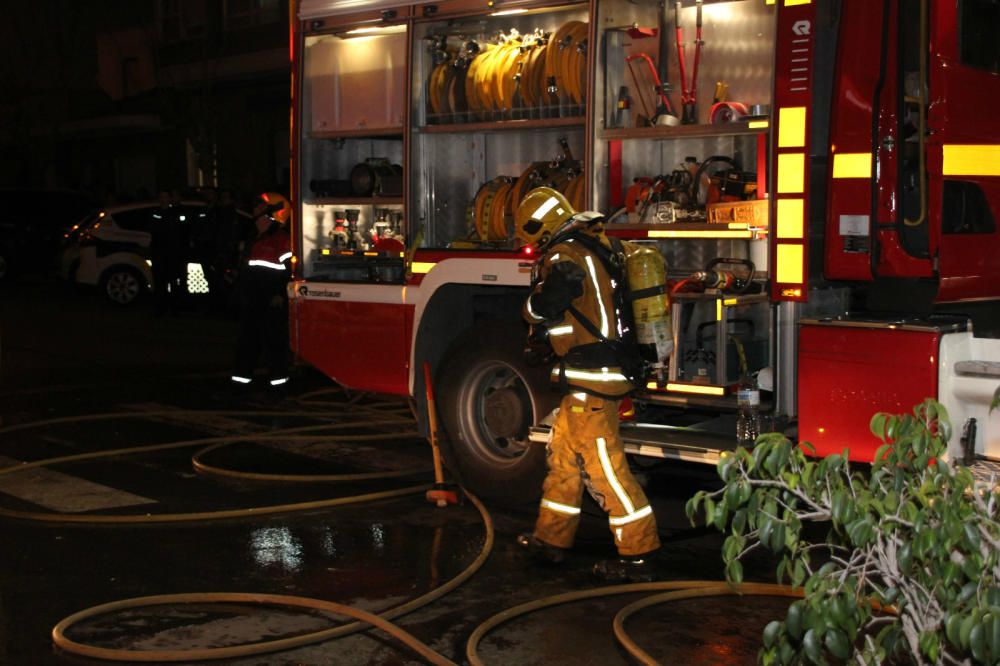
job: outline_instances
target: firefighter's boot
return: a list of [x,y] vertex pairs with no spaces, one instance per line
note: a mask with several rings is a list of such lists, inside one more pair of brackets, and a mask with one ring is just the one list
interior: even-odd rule
[[523,549],[535,560],[543,564],[550,565],[557,565],[562,563],[566,557],[566,549],[560,548],[546,543],[538,539],[531,533],[521,533],[516,540],[517,544]]
[[655,553],[649,553],[641,556],[630,556],[601,561],[594,565],[593,574],[604,581],[611,583],[626,583],[651,582],[660,578]]

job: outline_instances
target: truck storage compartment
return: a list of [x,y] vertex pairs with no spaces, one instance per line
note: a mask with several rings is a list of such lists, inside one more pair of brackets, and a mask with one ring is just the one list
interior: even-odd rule
[[410,116],[413,148],[409,177],[412,183],[410,217],[420,223],[419,247],[442,249],[514,249],[513,216],[518,204],[532,188],[545,185],[561,190],[579,209],[584,209],[587,194],[584,131],[586,101],[589,95],[586,78],[590,28],[587,7],[581,3],[524,6],[523,10],[491,12],[487,15],[467,16],[468,7],[448,2],[414,25]]
[[850,450],[850,459],[870,463],[875,450],[883,443],[870,432],[869,424],[872,416],[881,411],[892,413],[910,412],[914,406],[928,398],[938,399],[938,366],[942,334],[965,329],[965,319],[881,319],[873,317],[839,318],[802,320],[799,329],[798,405],[799,417],[799,441],[811,443],[819,456]]

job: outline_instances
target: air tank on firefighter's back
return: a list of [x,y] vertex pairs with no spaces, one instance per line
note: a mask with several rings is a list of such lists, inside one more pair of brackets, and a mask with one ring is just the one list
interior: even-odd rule
[[663,256],[655,249],[644,246],[631,246],[626,255],[626,273],[636,329],[636,336],[644,357],[652,364],[656,372],[658,384],[665,381],[665,361],[669,358],[673,345],[669,298],[666,283],[666,265]]

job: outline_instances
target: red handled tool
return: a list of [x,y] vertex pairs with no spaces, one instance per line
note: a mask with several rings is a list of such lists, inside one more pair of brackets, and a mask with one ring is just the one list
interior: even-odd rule
[[[650,119],[652,123],[657,124],[657,120],[661,115],[673,116],[675,115],[665,91],[666,89],[650,56],[643,52],[629,56],[625,59],[636,86],[638,88],[638,81],[632,68],[632,61],[638,59],[645,61],[655,85],[655,90],[659,98],[655,117]],[[645,109],[645,105],[640,95],[640,99]]]
[[435,482],[433,488],[427,491],[425,496],[428,501],[435,503],[439,507],[445,507],[449,504],[460,504],[458,488],[444,484],[442,463],[438,441],[437,416],[431,380],[430,364],[425,361],[423,365],[424,378],[426,391],[428,420],[432,451]]
[[686,75],[685,49],[680,18],[682,6],[681,0],[676,0],[675,5],[675,31],[681,83],[682,124],[697,124],[697,80],[701,48],[703,44],[702,35],[702,16],[703,0],[696,0],[696,35],[694,43],[694,60],[690,85]]

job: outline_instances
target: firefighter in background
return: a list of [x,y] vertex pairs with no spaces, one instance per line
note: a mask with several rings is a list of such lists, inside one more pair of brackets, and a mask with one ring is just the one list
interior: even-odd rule
[[153,286],[154,307],[156,314],[179,310],[181,296],[186,286],[184,282],[186,258],[185,249],[187,242],[185,235],[186,227],[182,225],[178,206],[180,198],[164,190],[159,193],[159,207],[153,212],[150,229],[150,257]]
[[[534,533],[520,534],[517,542],[542,562],[560,563],[571,546],[579,523],[584,487],[607,513],[619,558],[597,563],[593,572],[606,580],[650,580],[654,573],[651,558],[660,546],[655,517],[644,493],[630,471],[619,434],[619,406],[622,398],[645,379],[637,342],[628,329],[627,313],[625,263],[629,252],[640,250],[639,246],[608,238],[603,232],[603,217],[596,213],[575,213],[563,195],[544,186],[529,193],[516,211],[515,236],[541,253],[535,268],[533,290],[524,307],[524,318],[534,327],[546,327],[551,348],[559,359],[551,375],[564,393],[547,450],[548,469]],[[668,358],[673,341],[660,349],[661,358]]]
[[292,206],[285,197],[275,192],[263,193],[253,212],[258,235],[250,244],[249,251],[241,263],[238,288],[240,305],[240,327],[232,382],[238,386],[250,385],[258,358],[263,353],[270,387],[279,387],[288,382],[288,312],[287,285],[290,275],[291,253],[288,226]]

